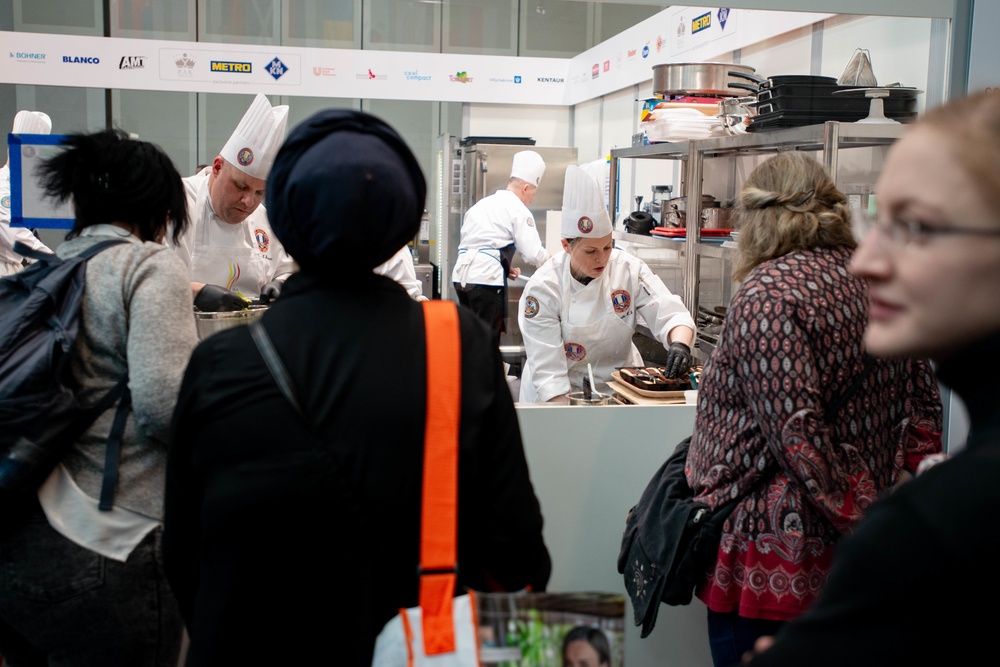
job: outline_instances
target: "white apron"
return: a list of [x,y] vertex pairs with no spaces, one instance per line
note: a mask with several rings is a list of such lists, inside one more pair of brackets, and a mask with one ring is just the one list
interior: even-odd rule
[[257,240],[255,228],[250,219],[239,224],[231,225],[217,218],[212,209],[209,198],[205,196],[200,213],[196,218],[190,269],[194,281],[222,286],[230,291],[240,292],[245,298],[258,298],[262,287],[269,281],[274,269],[268,253],[260,249],[261,245],[266,248],[272,241],[264,230],[264,237]]
[[[643,364],[641,356],[631,341],[635,330],[614,312],[611,300],[605,293],[604,284],[605,277],[598,281],[594,281],[577,295],[581,295],[591,287],[597,290],[595,296],[606,303],[603,316],[594,322],[583,325],[568,325],[570,298],[564,298],[560,307],[561,334],[568,365],[568,378],[573,392],[582,390],[583,378],[589,376],[588,363],[592,365],[595,382],[610,381],[612,371],[621,366],[639,366]],[[520,384],[520,402],[537,402],[537,395],[533,382],[530,359],[525,365]]]

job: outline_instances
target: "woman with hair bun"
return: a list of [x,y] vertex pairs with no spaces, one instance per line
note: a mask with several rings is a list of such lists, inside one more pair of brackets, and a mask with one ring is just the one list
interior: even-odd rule
[[768,159],[752,172],[739,195],[738,207],[742,225],[733,278],[744,281],[729,308],[717,349],[705,366],[686,472],[696,500],[716,509],[733,498],[743,498],[725,524],[716,564],[696,594],[708,607],[709,638],[716,666],[736,664],[758,636],[773,633],[782,623],[800,614],[813,602],[828,573],[835,544],[880,494],[902,479],[927,455],[940,451],[941,409],[939,395],[928,365],[923,361],[875,360],[864,352],[862,340],[867,317],[868,295],[864,281],[848,274],[847,267],[854,245],[846,200],[819,162],[804,153],[787,152]]
[[184,368],[197,341],[186,267],[163,243],[169,227],[179,236],[187,224],[185,197],[180,176],[163,150],[151,144],[131,139],[122,131],[104,131],[88,135],[74,135],[42,167],[42,184],[48,197],[74,203],[75,223],[56,255],[68,259],[108,240],[119,241],[88,260],[81,310],[79,333],[69,363],[77,397],[84,408],[94,405],[124,379],[131,397],[122,433],[117,482],[110,511],[99,508],[108,438],[121,410],[114,405],[96,418],[33,497],[5,503],[4,531],[0,538],[0,651],[10,665],[95,665],[176,666],[182,637],[182,619],[163,573],[160,553],[168,431]]

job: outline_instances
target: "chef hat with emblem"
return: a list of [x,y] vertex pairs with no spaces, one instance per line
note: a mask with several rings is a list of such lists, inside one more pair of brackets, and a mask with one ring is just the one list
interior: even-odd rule
[[606,207],[604,203],[603,190],[595,178],[576,165],[569,165],[566,171],[563,193],[561,234],[563,238],[602,238],[612,233],[611,221]]
[[283,143],[289,107],[285,105],[273,107],[263,94],[258,94],[220,153],[221,157],[238,169],[253,178],[266,179],[271,168],[278,150]]
[[528,183],[537,187],[545,170],[545,164],[543,159],[536,151],[520,151],[513,156],[510,178],[518,178]]
[[41,134],[45,135],[50,134],[52,126],[51,118],[43,112],[26,110],[22,110],[17,112],[14,119],[12,133],[19,134]]

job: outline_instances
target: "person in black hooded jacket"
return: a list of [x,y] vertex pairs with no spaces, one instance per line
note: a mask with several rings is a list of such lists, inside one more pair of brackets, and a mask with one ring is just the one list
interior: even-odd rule
[[[416,606],[423,436],[427,404],[423,310],[398,283],[371,272],[417,233],[424,204],[426,183],[412,154],[398,135],[382,121],[357,111],[329,110],[315,114],[292,131],[278,155],[267,184],[267,207],[274,232],[300,265],[262,321],[292,379],[308,424],[293,411],[270,375],[246,328],[230,329],[203,342],[194,353],[180,392],[168,471],[164,559],[190,635],[189,665],[254,663],[305,664],[325,655],[344,665],[369,665],[376,635],[401,607]],[[480,590],[544,589],[552,566],[542,538],[542,516],[529,477],[511,397],[488,329],[470,312],[460,308],[462,409],[459,437],[458,585]]]

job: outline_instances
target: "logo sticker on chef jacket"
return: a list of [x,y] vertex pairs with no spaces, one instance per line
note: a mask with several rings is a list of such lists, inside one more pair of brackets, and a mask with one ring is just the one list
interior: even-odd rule
[[532,217],[529,217],[527,220],[527,225],[530,227],[534,227],[535,225],[534,221]]
[[539,311],[539,302],[534,296],[528,296],[525,300],[524,314],[526,318],[530,319],[537,315]]
[[242,166],[248,166],[253,163],[254,158],[254,154],[252,150],[248,147],[243,147],[237,154],[237,159],[238,163]]
[[254,229],[254,238],[259,251],[263,253],[267,252],[269,247],[269,237],[265,230],[259,229]]
[[614,311],[617,314],[623,314],[628,311],[631,304],[631,298],[630,293],[626,290],[617,290],[612,293],[611,299]]
[[9,209],[11,204],[11,200],[10,196],[6,195],[0,198],[0,207],[7,209]]
[[584,216],[578,219],[578,229],[581,233],[585,234],[589,234],[594,228],[594,223],[588,216]]
[[578,343],[569,342],[565,344],[564,348],[566,357],[571,361],[576,362],[582,361],[586,356],[586,350],[584,346]]

